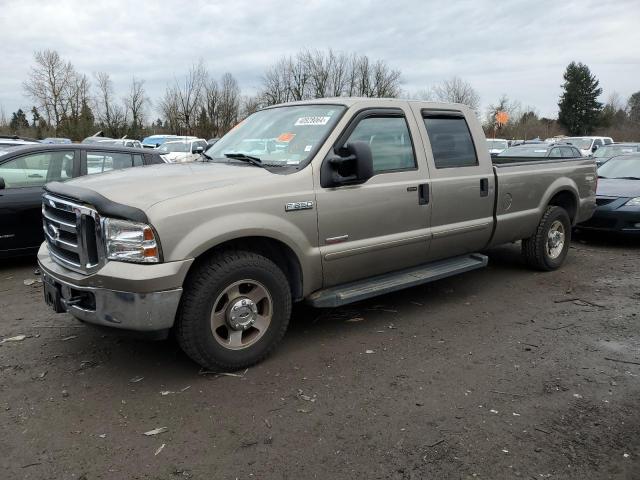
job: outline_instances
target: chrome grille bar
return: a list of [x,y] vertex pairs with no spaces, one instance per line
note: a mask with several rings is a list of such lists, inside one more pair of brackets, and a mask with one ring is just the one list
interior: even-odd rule
[[105,262],[104,250],[101,237],[101,223],[99,214],[96,210],[88,206],[51,195],[47,193],[43,195],[42,213],[43,217],[43,228],[47,245],[52,258],[56,262],[65,267],[80,273],[91,273],[101,267]]

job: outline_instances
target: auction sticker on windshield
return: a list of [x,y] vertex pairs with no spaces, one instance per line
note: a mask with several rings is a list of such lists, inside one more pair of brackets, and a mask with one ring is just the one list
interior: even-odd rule
[[301,126],[312,125],[310,126],[326,125],[330,121],[331,117],[329,116],[310,116],[306,117],[302,117],[298,118],[294,125],[297,126]]

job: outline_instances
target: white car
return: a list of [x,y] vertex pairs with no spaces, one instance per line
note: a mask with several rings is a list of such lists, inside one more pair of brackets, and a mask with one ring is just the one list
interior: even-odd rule
[[581,152],[583,156],[590,156],[600,147],[604,145],[608,145],[614,143],[612,137],[590,136],[585,136],[583,137],[568,137],[561,140],[564,142],[569,143],[578,148]]
[[495,155],[501,153],[509,147],[509,142],[504,139],[487,139],[487,145],[490,154]]
[[199,138],[167,141],[157,148],[158,153],[166,160],[170,163],[181,163],[196,161],[207,148],[207,141]]

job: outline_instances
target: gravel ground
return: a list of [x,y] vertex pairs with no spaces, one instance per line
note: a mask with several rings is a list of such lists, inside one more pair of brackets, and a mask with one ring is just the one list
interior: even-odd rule
[[[6,261],[0,267],[0,384],[0,468],[3,478],[54,479],[245,479],[249,478],[486,479],[526,478],[531,479],[640,479],[640,242],[590,237],[574,241],[566,266],[553,273],[538,273],[527,270],[520,261],[518,244],[491,250],[488,268],[335,310],[318,310],[303,306],[296,307],[289,332],[275,354],[259,365],[232,375],[203,374],[172,342],[145,342],[114,336],[80,324],[67,315],[50,314],[41,298],[41,285],[35,280],[33,259]],[[158,428],[165,430],[153,436],[143,434]],[[27,338],[15,341],[6,340],[21,335]]]

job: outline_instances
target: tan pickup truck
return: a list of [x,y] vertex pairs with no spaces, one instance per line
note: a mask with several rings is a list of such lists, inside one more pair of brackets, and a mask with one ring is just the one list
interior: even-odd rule
[[485,266],[488,258],[478,252],[495,245],[522,240],[522,252],[529,266],[546,271],[560,267],[568,252],[572,225],[587,220],[595,209],[596,170],[593,159],[514,159],[493,166],[481,127],[473,111],[462,105],[383,99],[334,98],[286,104],[267,108],[249,116],[204,153],[201,162],[147,166],[47,185],[42,207],[46,240],[39,251],[46,301],[58,312],[66,311],[83,322],[164,336],[172,330],[188,356],[207,368],[238,369],[257,362],[272,351],[287,329],[292,303],[304,300],[318,307],[335,307]]

